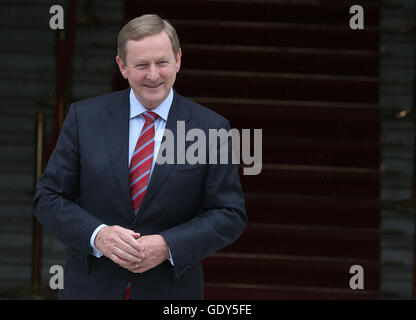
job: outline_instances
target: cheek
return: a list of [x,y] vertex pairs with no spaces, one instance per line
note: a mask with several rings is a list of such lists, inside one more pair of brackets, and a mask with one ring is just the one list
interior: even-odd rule
[[162,73],[161,72],[162,77],[170,82],[171,82],[175,81],[176,75],[176,70],[174,69],[170,69],[168,70],[167,70]]
[[143,81],[144,75],[139,72],[134,72],[130,74],[129,77],[130,80],[135,83],[141,83]]

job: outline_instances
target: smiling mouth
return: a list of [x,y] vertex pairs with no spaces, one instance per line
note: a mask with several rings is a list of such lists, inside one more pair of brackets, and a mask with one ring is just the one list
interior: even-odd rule
[[148,88],[153,89],[160,87],[163,83],[161,83],[159,84],[154,86],[148,85],[143,85]]

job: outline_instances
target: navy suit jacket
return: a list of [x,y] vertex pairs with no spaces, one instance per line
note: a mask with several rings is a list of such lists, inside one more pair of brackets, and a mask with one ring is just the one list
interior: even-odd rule
[[[90,254],[90,238],[93,232],[100,224],[119,225],[144,235],[160,234],[165,238],[172,255],[174,266],[167,260],[158,266],[141,274],[132,274],[132,299],[202,299],[204,286],[201,259],[234,242],[247,225],[244,199],[238,174],[238,165],[228,164],[155,164],[146,194],[137,217],[134,216],[130,197],[128,163],[129,114],[129,89],[76,102],[71,105],[55,148],[48,162],[47,168],[37,183],[34,201],[34,212],[43,227],[69,248],[64,273],[64,289],[60,290],[60,299],[123,299],[129,271],[116,264],[106,257],[97,258]],[[166,127],[174,133],[176,142],[177,121],[185,121],[186,132],[194,127],[203,130],[208,138],[208,129],[230,129],[229,122],[218,114],[180,95],[175,92]],[[194,142],[186,142],[187,147]]]

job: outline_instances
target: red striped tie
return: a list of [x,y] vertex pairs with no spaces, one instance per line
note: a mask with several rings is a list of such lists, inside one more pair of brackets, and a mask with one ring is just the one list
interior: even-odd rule
[[[137,215],[141,204],[146,193],[149,178],[152,164],[154,149],[154,135],[155,137],[154,121],[159,117],[156,113],[149,111],[142,113],[145,120],[145,123],[139,137],[131,160],[129,172],[130,184],[130,191],[133,207],[134,215]],[[129,275],[128,283],[125,292],[124,300],[129,300],[131,297],[131,288],[130,273]]]

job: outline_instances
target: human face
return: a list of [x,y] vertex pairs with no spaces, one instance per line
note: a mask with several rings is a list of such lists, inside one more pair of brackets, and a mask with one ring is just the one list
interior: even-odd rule
[[126,47],[126,56],[124,61],[117,55],[116,61],[124,78],[127,79],[136,97],[145,108],[154,109],[164,101],[168,96],[176,78],[176,73],[180,70],[181,54],[180,48],[175,58],[168,34],[164,31],[155,35],[148,36],[139,40],[128,40]]

